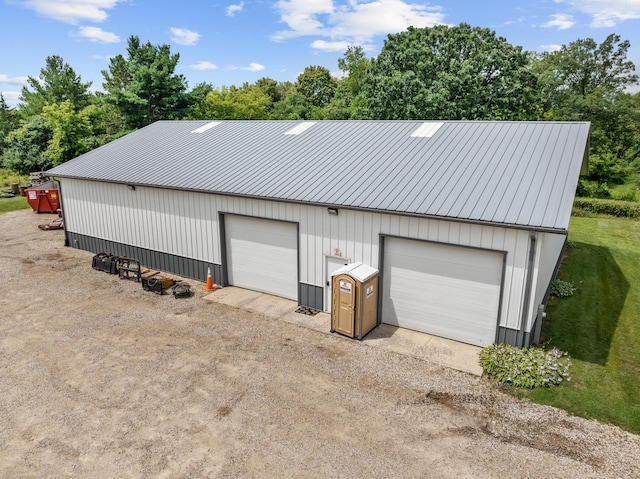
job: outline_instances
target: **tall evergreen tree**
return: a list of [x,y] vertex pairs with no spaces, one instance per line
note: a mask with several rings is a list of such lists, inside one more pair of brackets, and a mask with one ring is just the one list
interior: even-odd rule
[[138,128],[158,120],[180,118],[186,115],[188,106],[187,83],[184,75],[174,74],[179,60],[179,54],[171,54],[170,46],[166,44],[155,46],[148,42],[142,45],[138,36],[132,36],[128,38],[127,56],[117,55],[110,60],[109,69],[101,71],[105,80],[103,86],[109,94],[108,98],[119,108],[125,119],[129,128]]
[[20,121],[19,114],[15,109],[8,106],[2,92],[0,92],[0,158],[8,144],[7,140],[9,133],[18,128]]
[[46,58],[46,66],[42,68],[38,78],[28,76],[27,85],[22,88],[20,109],[24,118],[28,118],[34,115],[39,115],[45,106],[69,101],[76,110],[81,110],[91,102],[91,96],[89,89],[91,82],[83,83],[80,76],[59,56],[54,55]]

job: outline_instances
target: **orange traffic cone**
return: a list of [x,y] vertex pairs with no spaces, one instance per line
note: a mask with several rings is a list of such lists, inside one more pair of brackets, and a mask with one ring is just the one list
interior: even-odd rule
[[215,289],[213,283],[211,273],[211,269],[209,265],[208,269],[206,286],[205,290],[208,291],[215,291]]

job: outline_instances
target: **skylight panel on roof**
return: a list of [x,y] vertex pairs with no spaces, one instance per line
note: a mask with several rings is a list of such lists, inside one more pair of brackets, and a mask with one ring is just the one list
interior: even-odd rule
[[317,123],[315,122],[303,122],[290,129],[286,132],[285,131],[285,135],[298,135],[302,133]]
[[423,137],[430,138],[442,127],[443,123],[441,122],[425,122],[416,129],[411,135],[411,137]]
[[192,133],[202,133],[216,126],[222,122],[216,121],[214,121],[206,124],[194,130],[192,130]]

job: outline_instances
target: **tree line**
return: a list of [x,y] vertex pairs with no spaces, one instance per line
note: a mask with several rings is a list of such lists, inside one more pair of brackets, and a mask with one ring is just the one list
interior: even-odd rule
[[361,46],[349,46],[337,63],[342,75],[336,79],[325,66],[309,66],[292,82],[264,77],[251,84],[216,87],[209,83],[200,83],[189,89],[185,76],[175,73],[180,57],[167,46],[141,42],[138,36],[129,37],[126,52],[111,58],[108,68],[102,71],[103,91],[93,92],[60,56],[47,57],[38,77],[28,77],[17,108],[10,108],[0,93],[0,166],[22,173],[47,169],[160,119],[285,119],[290,120],[363,119],[591,121],[590,174],[579,183],[579,195],[609,197],[614,189],[633,200],[640,184],[640,93],[629,93],[628,88],[639,83],[634,64],[626,58],[631,43],[612,33],[600,45],[591,38],[576,40],[552,52],[538,53],[522,50],[491,30],[464,24],[452,27],[412,28],[388,36],[378,57],[368,58]]

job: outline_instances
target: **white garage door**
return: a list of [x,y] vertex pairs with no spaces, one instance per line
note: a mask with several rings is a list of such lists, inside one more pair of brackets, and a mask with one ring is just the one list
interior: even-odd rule
[[482,346],[495,342],[502,277],[503,253],[494,252],[395,238],[386,238],[384,244],[382,322],[471,344]]
[[297,300],[298,277],[297,227],[295,224],[263,219],[230,215],[225,215],[225,227],[228,281],[232,285]]

